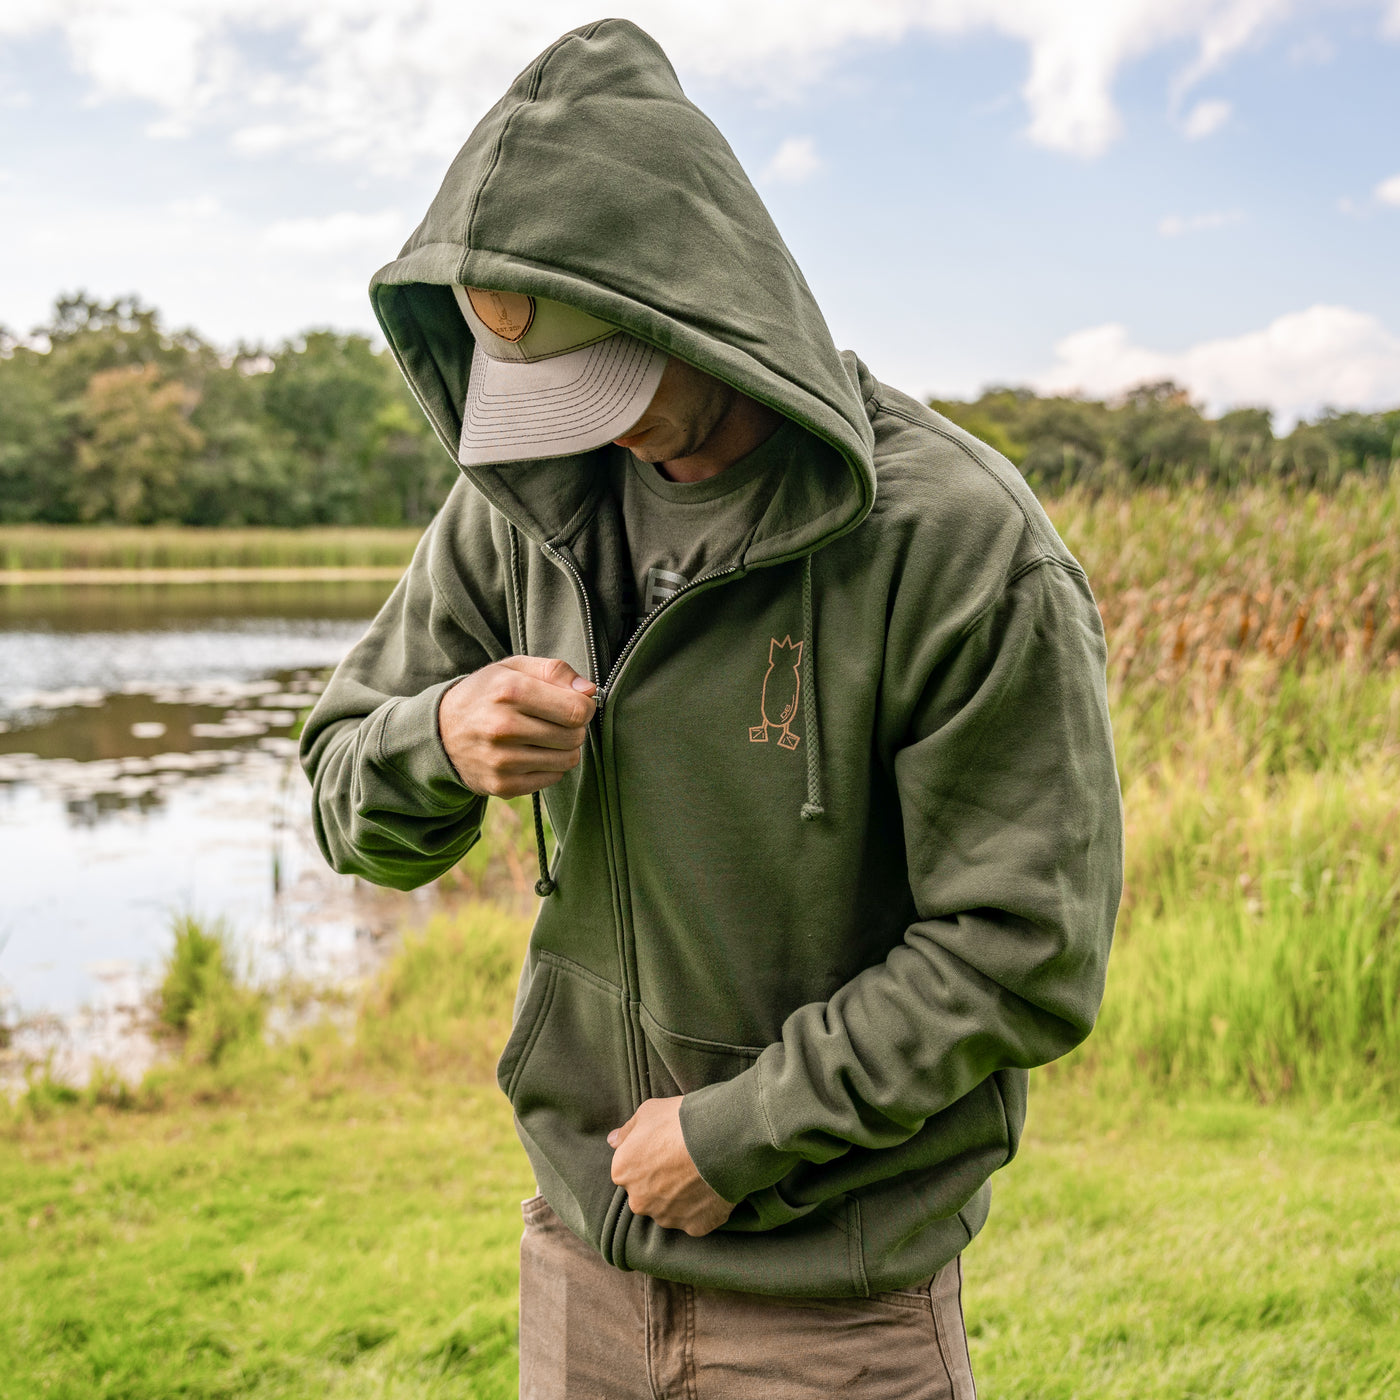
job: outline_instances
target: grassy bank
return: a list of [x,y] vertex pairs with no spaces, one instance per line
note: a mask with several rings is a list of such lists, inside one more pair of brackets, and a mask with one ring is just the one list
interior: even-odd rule
[[127,527],[4,526],[0,528],[0,571],[170,570],[336,568],[400,568],[408,563],[421,531],[414,528],[205,529],[179,526]]
[[[1261,490],[1060,497],[1051,512],[1095,582],[1110,639],[1109,681],[1128,832],[1125,897],[1099,1029],[1068,1063],[1040,1073],[1022,1155],[1001,1176],[991,1225],[968,1252],[966,1305],[982,1395],[997,1400],[1159,1400],[1191,1395],[1366,1400],[1400,1391],[1400,725],[1400,487],[1356,485],[1319,498]],[[531,1187],[489,1068],[506,1031],[525,922],[478,905],[412,939],[361,998],[351,1035],[328,1024],[274,1047],[190,1015],[185,1054],[132,1088],[101,1080],[83,1095],[38,1080],[0,1129],[0,1396],[507,1396],[514,1393],[513,1306],[517,1202]],[[531,836],[521,807],[493,803],[491,835],[448,881],[467,894],[529,888]]]
[[[505,1031],[524,921],[476,910],[436,925],[400,955],[363,999],[354,1042],[324,1026],[294,1044],[180,1061],[152,1079],[127,1107],[62,1108],[39,1093],[0,1134],[0,1396],[380,1397],[509,1397],[515,1393],[515,1297],[518,1203],[533,1189],[502,1098],[484,1081]],[[1041,1077],[1021,1157],[1000,1176],[992,1222],[967,1253],[965,1303],[981,1393],[992,1400],[1172,1400],[1191,1394],[1372,1400],[1400,1382],[1400,1203],[1392,1163],[1400,1157],[1400,1127],[1354,1111],[1105,1094],[1079,1075]]]

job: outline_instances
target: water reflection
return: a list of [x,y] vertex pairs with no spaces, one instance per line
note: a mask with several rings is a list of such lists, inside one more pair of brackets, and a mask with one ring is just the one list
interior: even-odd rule
[[249,966],[259,976],[339,976],[359,966],[366,948],[414,906],[414,896],[388,896],[328,872],[314,844],[307,787],[295,758],[294,730],[333,665],[358,636],[391,586],[310,584],[0,589],[0,833],[7,875],[0,891],[0,997],[32,1012],[54,1012],[72,1029],[83,1005],[88,1023],[106,1006],[125,1007],[168,946],[172,918],[181,911],[227,921]]
[[149,584],[0,586],[0,632],[34,630],[72,632],[129,632],[149,629],[178,630],[188,622],[239,623],[261,618],[303,621],[340,620],[358,623],[372,616],[392,586],[381,582],[356,580],[343,582],[312,581],[295,583],[227,582],[192,585]]

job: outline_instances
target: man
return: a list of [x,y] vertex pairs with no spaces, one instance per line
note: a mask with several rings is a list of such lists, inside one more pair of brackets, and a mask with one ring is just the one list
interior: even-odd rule
[[1087,1035],[1097,1010],[1121,882],[1121,818],[1104,690],[1102,629],[1085,577],[1010,464],[835,349],[807,286],[727,145],[683,95],[662,52],[633,24],[606,20],[566,35],[531,65],[470,137],[402,256],[375,276],[371,295],[394,355],[464,476],[426,534],[405,579],[326,689],[302,740],[323,849],[337,868],[406,888],[445,872],[476,841],[488,795],[544,794],[559,845],[547,870],[539,821],[542,902],[498,1074],[538,1181],[522,1248],[521,1393],[534,1396],[971,1396],[959,1298],[960,1252],[987,1218],[990,1175],[1015,1153],[1026,1109],[1027,1068],[1061,1055]]

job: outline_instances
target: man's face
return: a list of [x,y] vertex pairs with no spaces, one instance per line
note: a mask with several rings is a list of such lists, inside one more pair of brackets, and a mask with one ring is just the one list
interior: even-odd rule
[[702,447],[738,397],[739,391],[671,356],[667,362],[657,389],[645,412],[626,434],[614,440],[619,445],[631,450],[642,460],[653,463],[676,461],[690,456]]

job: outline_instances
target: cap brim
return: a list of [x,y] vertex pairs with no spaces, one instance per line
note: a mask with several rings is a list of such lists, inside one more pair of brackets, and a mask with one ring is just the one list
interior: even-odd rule
[[597,343],[535,363],[492,360],[477,345],[473,357],[458,456],[463,465],[482,465],[567,455],[593,450],[622,435],[642,417],[655,392],[667,360],[666,354],[621,331]]

